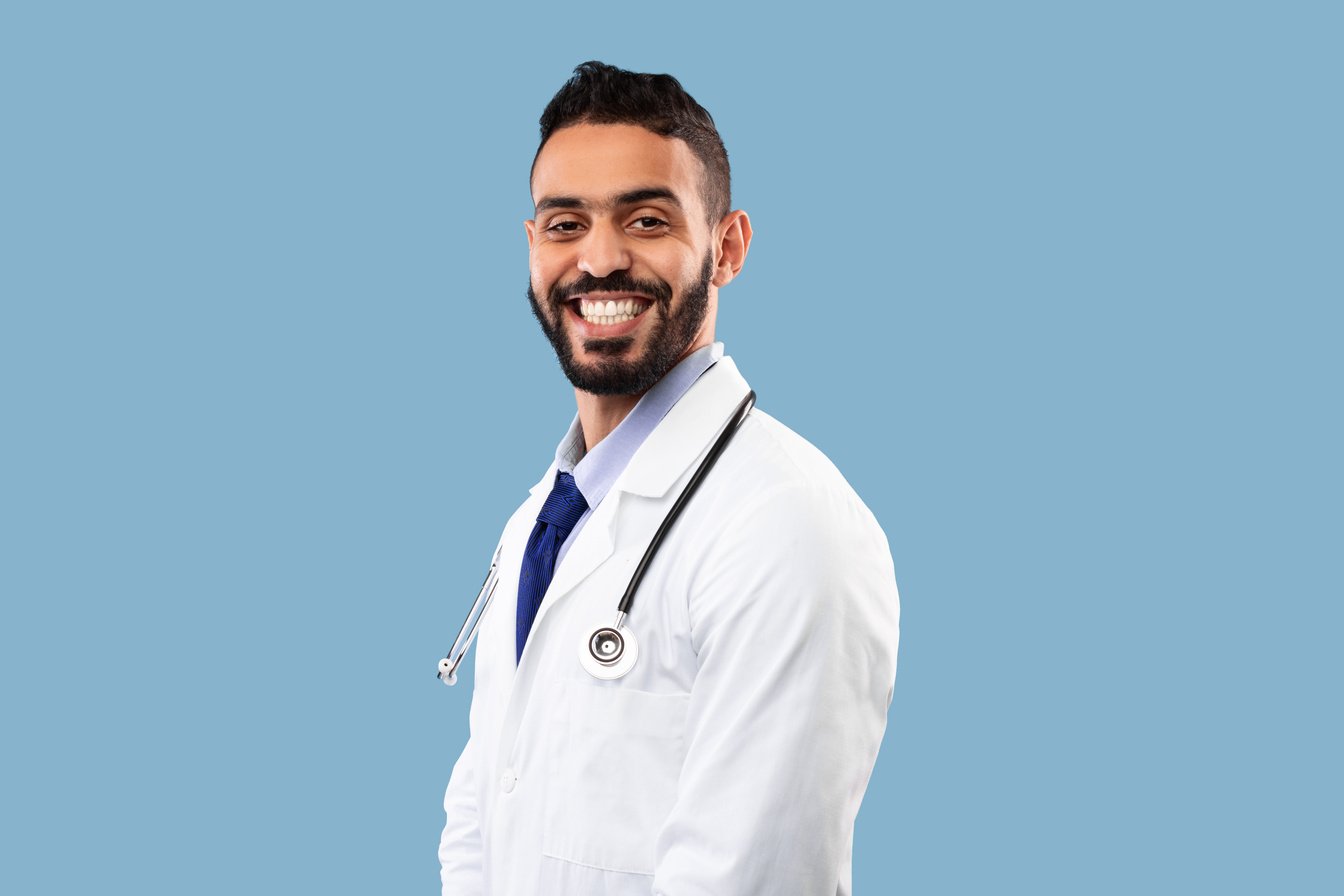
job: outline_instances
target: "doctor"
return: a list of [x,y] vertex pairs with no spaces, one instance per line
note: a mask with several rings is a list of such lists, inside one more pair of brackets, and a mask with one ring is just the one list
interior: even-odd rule
[[[499,542],[495,599],[479,630],[468,743],[451,773],[440,852],[444,896],[650,895],[849,894],[853,825],[883,734],[895,673],[899,605],[887,541],[871,514],[831,463],[808,443],[759,409],[749,413],[670,531],[642,581],[625,625],[639,648],[634,663],[604,678],[582,661],[592,631],[612,624],[630,576],[675,499],[750,390],[714,336],[719,292],[741,271],[753,234],[746,213],[729,209],[729,162],[712,119],[670,76],[630,73],[595,62],[581,65],[545,109],[531,180],[535,217],[527,222],[531,306],[575,389],[578,412],[550,467],[508,523]],[[825,350],[799,353],[809,363],[825,363]]]

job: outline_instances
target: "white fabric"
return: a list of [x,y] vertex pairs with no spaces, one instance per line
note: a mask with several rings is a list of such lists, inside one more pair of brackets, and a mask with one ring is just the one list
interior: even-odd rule
[[670,533],[642,583],[627,623],[640,639],[636,668],[617,681],[597,681],[581,669],[577,650],[591,631],[615,622],[616,605],[655,528],[748,388],[729,357],[704,374],[646,441],[579,536],[551,585],[515,671],[514,623],[520,555],[555,472],[550,469],[506,526],[501,541],[499,588],[478,638],[469,742],[454,768],[445,798],[447,821],[440,847],[444,896],[627,895],[720,896],[848,894],[854,821],[884,731],[896,667],[898,599],[887,541],[871,514],[824,455],[763,412],[754,410]]

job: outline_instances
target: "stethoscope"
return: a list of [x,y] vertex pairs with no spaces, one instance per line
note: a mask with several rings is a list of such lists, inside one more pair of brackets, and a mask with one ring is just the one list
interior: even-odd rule
[[[689,500],[725,449],[755,404],[756,392],[749,391],[698,467],[654,534],[619,603],[614,625],[597,628],[579,645],[579,661],[586,671],[600,679],[613,680],[629,672],[638,657],[638,643],[633,632],[625,626],[637,590],[661,543]],[[481,620],[490,604],[498,583],[498,566],[502,544],[496,551],[482,586],[448,654],[438,665],[438,677],[450,686],[457,682],[456,671],[475,639]]]

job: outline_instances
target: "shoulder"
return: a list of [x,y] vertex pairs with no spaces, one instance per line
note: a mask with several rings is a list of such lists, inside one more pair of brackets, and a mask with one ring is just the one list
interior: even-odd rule
[[754,494],[765,503],[790,504],[817,512],[830,513],[843,508],[862,511],[871,521],[871,515],[851,485],[826,455],[804,438],[766,412],[757,409],[752,411],[721,461],[732,480],[734,492]]
[[885,534],[866,505],[830,459],[807,440],[765,412],[755,408],[743,424],[706,482],[705,497],[697,495],[687,510],[702,501],[697,517],[720,543],[749,543],[756,549],[790,553],[795,560],[801,555],[853,558],[855,553],[891,564]]
[[805,481],[814,482],[834,479],[845,481],[828,457],[804,438],[763,410],[753,409],[743,427],[742,437],[758,460],[771,460],[778,465],[774,473],[783,478],[798,477]]
[[810,442],[763,411],[753,410],[696,496],[687,504],[687,525],[681,534],[692,623],[702,634],[726,613],[733,619],[758,611],[829,625],[824,619],[842,620],[872,634],[884,643],[894,640],[898,607],[894,570],[887,539],[877,520],[834,464]]

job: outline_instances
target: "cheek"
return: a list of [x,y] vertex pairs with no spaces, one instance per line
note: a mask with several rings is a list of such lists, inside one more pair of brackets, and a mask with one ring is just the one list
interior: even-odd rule
[[683,284],[698,279],[705,255],[694,246],[679,243],[673,244],[669,242],[665,247],[659,247],[662,251],[649,255],[647,259],[662,278],[675,285]]
[[551,287],[557,283],[564,266],[551,257],[547,257],[547,253],[541,252],[534,249],[529,256],[529,273],[533,289],[539,295],[544,295]]
[[686,259],[678,259],[679,263],[674,267],[665,268],[664,279],[679,293],[698,281],[701,271],[701,266]]

